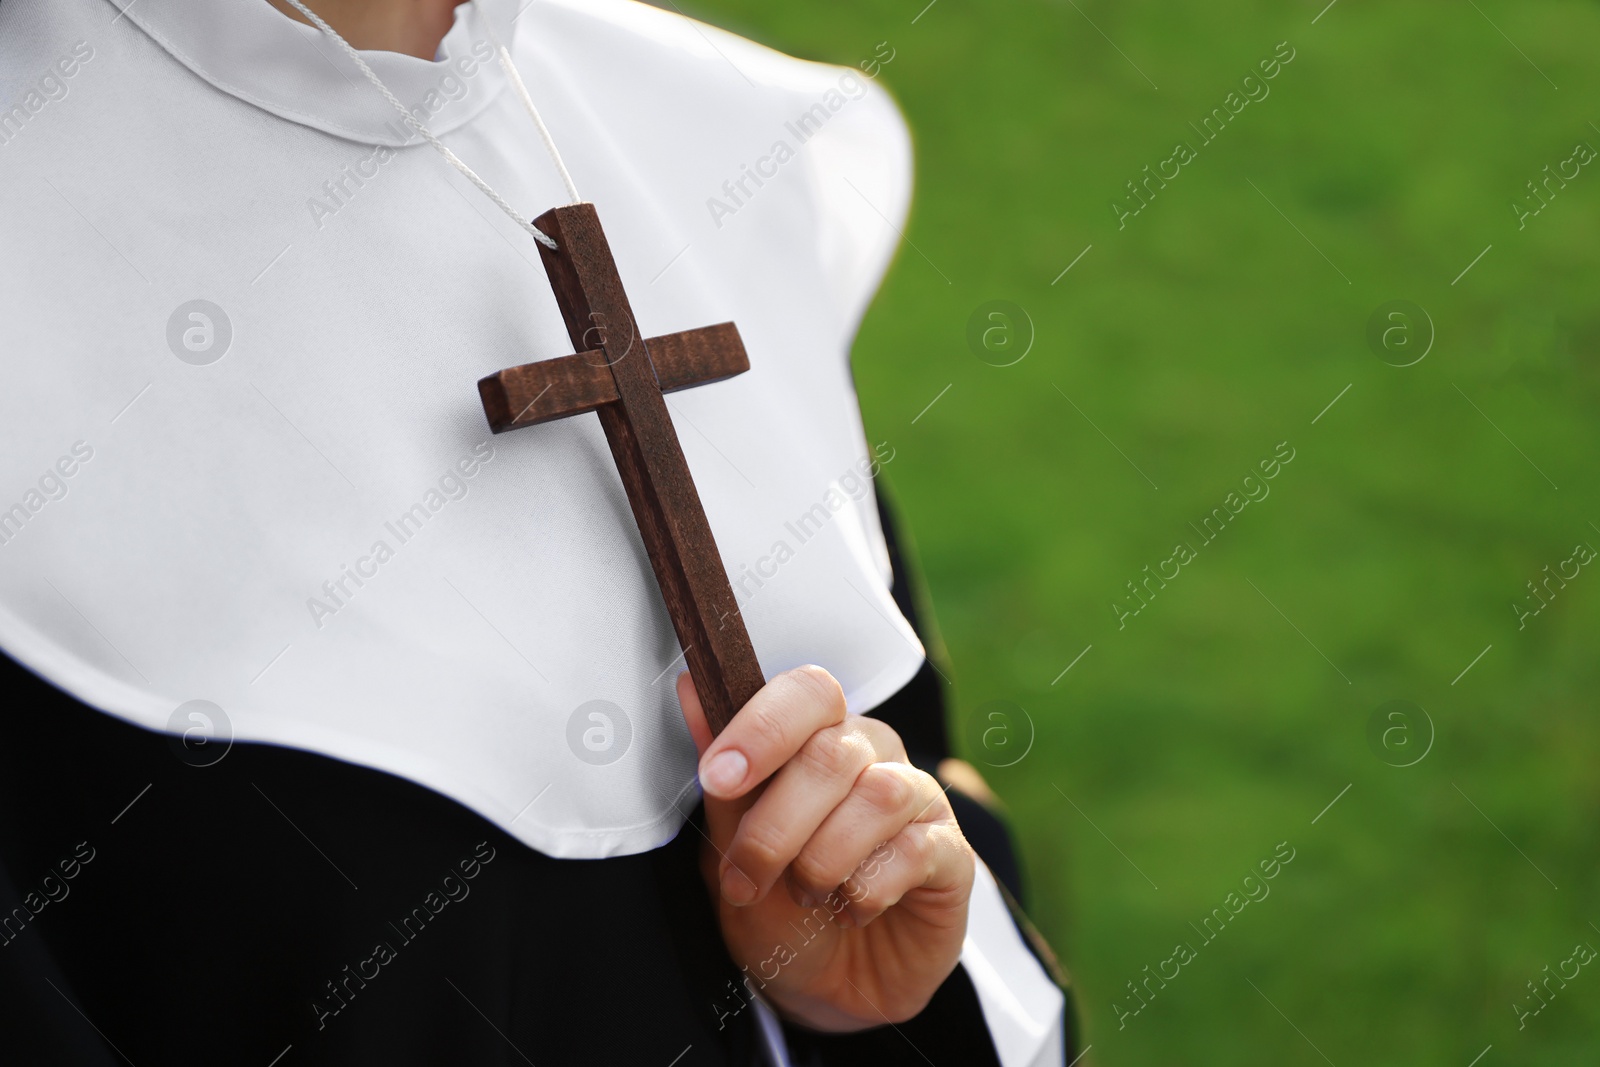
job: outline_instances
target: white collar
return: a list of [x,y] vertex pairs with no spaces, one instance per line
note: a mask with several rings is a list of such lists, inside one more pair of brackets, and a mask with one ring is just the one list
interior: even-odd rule
[[[315,28],[287,17],[264,0],[216,0],[198,5],[190,0],[136,0],[128,5],[108,0],[176,59],[218,89],[290,121],[363,143],[398,146],[412,139],[389,106],[348,59]],[[402,102],[414,108],[432,93],[449,104],[426,118],[432,132],[441,135],[468,123],[490,103],[505,86],[505,76],[496,63],[480,61],[490,37],[484,21],[509,48],[515,31],[515,0],[471,0],[455,8],[455,19],[434,62],[392,52],[364,52],[363,57]],[[473,90],[454,103],[440,85],[457,72],[456,64],[474,59]]]

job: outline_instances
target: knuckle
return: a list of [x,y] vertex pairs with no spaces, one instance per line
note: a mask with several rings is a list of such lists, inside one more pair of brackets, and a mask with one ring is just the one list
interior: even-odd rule
[[923,873],[925,881],[933,879],[943,862],[954,861],[957,885],[969,888],[975,878],[976,854],[953,820],[929,828],[920,836],[922,853],[918,858],[919,868]]
[[803,849],[790,866],[791,872],[801,885],[810,890],[824,892],[831,890],[843,880],[843,872],[839,871],[836,864],[831,863],[820,853],[809,848]]
[[868,716],[859,716],[859,724],[862,731],[870,741],[880,758],[902,762],[906,762],[906,752],[903,740],[893,727],[879,719]]
[[755,716],[750,725],[756,743],[762,750],[779,752],[787,754],[793,750],[790,734],[792,729],[787,709],[780,705],[763,707],[760,714]]
[[882,814],[892,814],[903,811],[913,803],[917,794],[917,785],[894,764],[878,763],[867,767],[857,779],[856,790],[864,802]]
[[859,918],[868,913],[874,913],[881,910],[870,881],[857,874],[845,879],[840,885],[840,893],[851,905]]
[[801,748],[798,757],[814,777],[825,779],[840,777],[858,763],[860,757],[857,743],[852,736],[839,727],[831,727],[814,733]]
[[959,872],[958,887],[963,895],[970,893],[976,878],[977,855],[963,838],[959,855]]
[[899,859],[899,851],[894,841],[884,841],[864,860],[857,866],[857,876],[870,879],[879,875]]
[[920,822],[954,820],[954,813],[950,805],[949,796],[937,778],[926,772],[919,769],[914,772],[918,809],[916,820]]
[[773,824],[762,821],[740,827],[737,839],[729,849],[730,858],[740,866],[763,874],[781,866],[787,858],[789,845],[784,830]]
[[893,842],[894,858],[910,870],[926,875],[936,861],[937,850],[928,833],[906,832],[899,835]]
[[846,703],[843,691],[838,681],[824,668],[814,665],[804,665],[788,672],[791,679],[805,694],[807,699],[827,709],[833,722],[842,721],[846,713]]

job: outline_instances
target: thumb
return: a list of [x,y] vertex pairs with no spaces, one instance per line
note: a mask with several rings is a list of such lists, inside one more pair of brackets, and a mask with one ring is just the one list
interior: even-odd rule
[[[708,835],[715,847],[720,851],[731,841],[743,815],[758,799],[765,787],[759,785],[737,798],[722,799],[703,793]],[[690,674],[686,671],[679,674],[676,682],[678,695],[685,722],[695,743],[698,755],[703,757],[714,738]]]

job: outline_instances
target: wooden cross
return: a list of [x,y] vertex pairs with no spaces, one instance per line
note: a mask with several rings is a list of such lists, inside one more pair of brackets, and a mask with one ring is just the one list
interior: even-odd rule
[[639,331],[593,204],[579,203],[553,209],[536,219],[537,226],[556,241],[556,250],[538,247],[576,353],[501,371],[478,382],[483,405],[494,434],[594,410],[598,414],[698,694],[713,732],[718,734],[765,682],[664,400],[663,393],[726,379],[750,368],[737,328],[730,322],[644,340]]

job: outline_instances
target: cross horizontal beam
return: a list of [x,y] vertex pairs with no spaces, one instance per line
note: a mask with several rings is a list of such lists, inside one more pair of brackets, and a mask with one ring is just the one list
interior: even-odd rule
[[[480,396],[494,434],[595,410],[621,398],[605,352],[597,349],[502,370],[478,381]],[[670,392],[729,378],[749,370],[749,361],[735,324],[728,322],[648,339],[639,351],[630,352],[622,358],[642,358],[652,363],[661,392]]]

